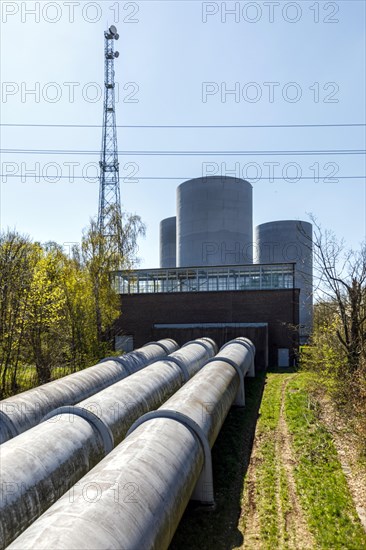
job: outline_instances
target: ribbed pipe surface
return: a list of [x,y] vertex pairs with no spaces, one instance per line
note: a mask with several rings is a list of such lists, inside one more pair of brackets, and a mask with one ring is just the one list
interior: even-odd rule
[[[99,431],[91,426],[88,420],[72,414],[61,414],[36,426],[3,445],[1,449],[1,475],[3,491],[0,497],[0,548],[4,548],[13,540],[96,464],[103,459],[106,453]],[[115,445],[119,443],[135,420],[145,413],[158,407],[185,383],[184,371],[191,378],[217,351],[216,344],[212,341],[199,339],[157,362],[79,403],[78,407],[93,412],[107,427],[112,433]]]
[[[164,550],[168,547],[200,475],[204,460],[202,447],[196,435],[188,428],[172,419],[156,418],[141,425],[74,487],[59,500],[8,548],[14,550],[92,550],[112,549],[119,550]],[[162,409],[174,410],[185,414],[197,423],[207,437],[212,447],[238,391],[239,377],[235,369],[223,360],[209,363],[163,405]],[[229,355],[239,367],[244,365],[246,356],[251,352],[244,346],[234,341],[219,352],[219,356]]]
[[139,349],[121,356],[116,360],[111,359],[70,375],[6,399],[0,402],[0,444],[38,424],[49,412],[63,405],[72,405],[98,392],[116,382],[158,360],[177,350],[178,346],[172,339],[166,339],[155,343],[151,343]]

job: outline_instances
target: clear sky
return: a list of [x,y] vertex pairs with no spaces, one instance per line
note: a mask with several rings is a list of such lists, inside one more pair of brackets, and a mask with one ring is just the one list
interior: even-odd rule
[[[98,181],[96,175],[101,141],[104,29],[115,23],[121,36],[116,45],[121,54],[115,65],[118,84],[117,124],[131,128],[118,128],[123,208],[140,215],[147,226],[147,238],[140,242],[141,267],[158,267],[158,228],[160,219],[175,215],[176,186],[183,181],[208,172],[238,174],[252,182],[254,190],[254,224],[279,219],[307,219],[312,212],[324,227],[331,229],[354,248],[365,238],[365,155],[365,126],[314,127],[262,127],[290,125],[365,124],[365,1],[202,2],[195,0],[139,0],[135,2],[98,1],[1,1],[1,150],[16,150],[1,154],[1,228],[13,227],[39,241],[54,240],[62,244],[80,241],[81,230],[98,210]],[[138,126],[263,126],[251,128],[142,128]],[[39,127],[26,125],[93,125],[97,127]],[[136,182],[123,179],[137,169]],[[41,176],[39,181],[23,175],[33,172]],[[43,176],[64,176],[56,182]],[[143,156],[142,152],[171,153]],[[301,175],[300,181],[285,181]],[[199,154],[170,154],[179,151]],[[333,175],[338,181],[324,181]],[[261,179],[271,174],[277,179]],[[78,179],[87,173],[89,180]]]

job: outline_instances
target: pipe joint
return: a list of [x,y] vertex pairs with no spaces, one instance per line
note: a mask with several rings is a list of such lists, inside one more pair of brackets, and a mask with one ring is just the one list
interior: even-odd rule
[[149,412],[143,415],[132,425],[127,433],[126,438],[139,426],[147,421],[159,418],[167,418],[183,424],[190,432],[198,438],[204,453],[204,463],[203,468],[192,495],[191,500],[199,501],[205,505],[214,506],[214,500],[213,479],[211,449],[207,437],[201,428],[196,422],[186,415],[178,411],[166,409],[161,409]]
[[129,375],[131,375],[133,373],[129,367],[126,363],[127,362],[120,357],[118,356],[110,356],[100,360],[98,364],[103,363],[107,361],[114,361],[120,364],[124,367],[128,374]]
[[149,345],[156,345],[162,348],[165,353],[169,355],[171,353],[171,349],[170,351],[167,346],[166,346],[162,343],[159,341],[153,341],[146,343],[143,347],[143,348]]
[[190,376],[187,368],[183,361],[177,358],[177,357],[170,356],[164,360],[162,361],[165,363],[173,362],[175,364],[181,369],[183,376],[184,382],[187,382],[190,378]]
[[220,351],[221,351],[228,346],[232,344],[237,344],[241,345],[249,351],[251,355],[251,365],[248,372],[248,376],[251,377],[255,377],[255,346],[250,340],[243,337],[239,337],[234,340],[232,340],[223,345]]
[[18,431],[16,427],[10,418],[7,414],[0,410],[0,418],[1,422],[5,427],[9,434],[10,438],[12,438],[18,435]]
[[187,346],[193,344],[198,344],[205,348],[205,350],[212,354],[212,352],[216,353],[217,347],[214,341],[208,338],[202,338],[198,340],[191,340],[185,343],[182,347],[182,349]]
[[105,455],[109,454],[114,448],[114,438],[112,433],[110,429],[106,423],[95,414],[87,409],[77,406],[63,406],[53,410],[43,418],[42,422],[49,420],[54,417],[63,414],[69,414],[81,417],[82,418],[91,424],[92,427],[95,428],[102,438],[105,452]]

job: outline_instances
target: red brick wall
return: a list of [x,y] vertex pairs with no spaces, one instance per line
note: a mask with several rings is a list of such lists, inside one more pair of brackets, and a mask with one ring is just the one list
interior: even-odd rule
[[[297,331],[290,328],[299,324],[299,291],[290,289],[282,290],[203,292],[122,295],[122,314],[117,323],[117,332],[133,335],[136,348],[155,338],[154,324],[211,323],[268,323],[268,344],[269,364],[275,365],[277,361],[277,349],[282,347],[297,351],[298,341]],[[165,337],[173,337],[166,333]]]

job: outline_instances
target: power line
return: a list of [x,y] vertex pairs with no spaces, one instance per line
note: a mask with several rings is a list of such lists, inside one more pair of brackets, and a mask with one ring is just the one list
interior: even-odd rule
[[[252,125],[117,125],[116,128],[133,129],[211,129],[222,129],[261,128],[315,128],[354,127],[365,127],[366,124],[362,123],[336,123],[332,124],[288,124]],[[1,123],[0,127],[34,127],[55,128],[97,128],[101,129],[102,125],[82,124],[28,124],[6,123]]]
[[[345,179],[366,179],[366,175],[342,176],[332,177],[324,175],[316,177],[312,176],[303,176],[290,178],[265,176],[253,178],[247,178],[254,182],[261,180],[280,180],[290,182],[289,180],[313,180],[315,183],[315,179],[320,180],[329,180],[329,183]],[[90,180],[99,181],[99,177],[97,176],[90,177],[82,176],[44,176],[36,174],[0,174],[0,177],[5,178],[16,178],[24,180],[30,178],[53,180],[57,181],[61,179],[69,179],[71,184],[73,180],[80,179],[90,182]],[[190,177],[150,176],[141,176],[125,177],[121,176],[122,181],[126,181],[130,180],[133,182],[137,180],[175,180],[186,181],[196,179],[198,176]]]
[[[277,150],[259,151],[133,151],[117,151],[120,156],[199,156],[203,155],[210,156],[239,156],[253,156],[276,155],[353,155],[358,155],[365,154],[366,150],[362,149],[353,149],[348,150],[317,150],[281,151]],[[98,151],[88,150],[49,150],[41,149],[37,150],[17,149],[0,149],[0,154],[28,154],[51,155],[98,155]]]

